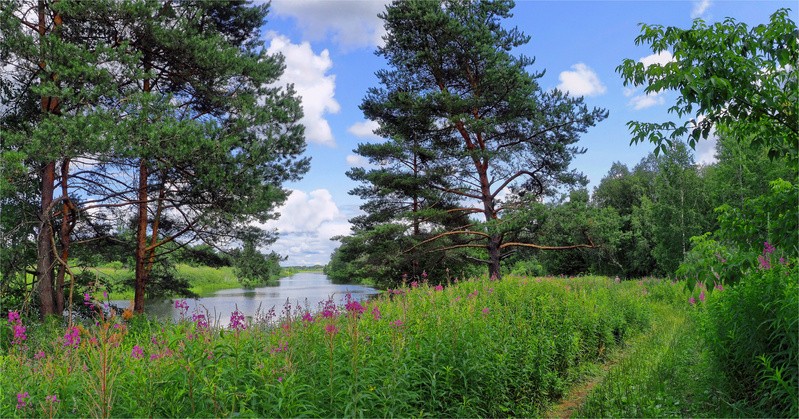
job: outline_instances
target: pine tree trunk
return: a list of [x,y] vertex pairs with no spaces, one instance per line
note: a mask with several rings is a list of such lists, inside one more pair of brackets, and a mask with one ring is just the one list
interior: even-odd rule
[[[37,239],[37,283],[36,288],[40,302],[41,317],[56,313],[55,299],[53,285],[54,280],[53,231],[49,218],[55,187],[55,161],[49,161],[42,166],[40,192],[41,196],[40,205],[40,229]],[[47,24],[46,15],[47,7],[44,0],[37,1],[39,39],[41,44],[47,32]],[[40,108],[43,115],[50,113],[58,114],[59,108],[59,102],[58,98],[42,95]],[[62,21],[60,15],[56,14],[53,19],[53,32],[57,33]],[[44,50],[42,46],[39,68],[44,72],[46,68]]]
[[55,162],[49,162],[42,167],[41,193],[40,230],[37,239],[37,283],[36,287],[40,303],[40,311],[42,318],[55,313],[55,309],[53,287],[53,249],[52,245],[53,233],[49,218],[49,212],[53,199],[55,172]]
[[148,277],[146,250],[147,246],[148,206],[148,197],[147,184],[149,172],[146,162],[143,158],[140,163],[138,193],[138,217],[136,241],[135,262],[135,279],[134,312],[139,313],[144,313],[144,299]]
[[[70,160],[65,158],[61,168],[61,182],[62,196],[64,200],[62,207],[62,222],[60,232],[61,255],[60,256],[61,260],[64,264],[68,263],[70,243],[70,236],[72,228],[70,223],[71,205],[70,201],[67,199],[68,195],[68,181]],[[64,282],[67,269],[65,265],[60,265],[56,279],[55,294],[55,309],[57,313],[63,313],[65,307],[64,288]]]
[[500,247],[501,243],[501,237],[498,235],[491,235],[487,246],[488,258],[489,277],[493,280],[497,280],[501,279],[500,263],[501,257],[501,251]]

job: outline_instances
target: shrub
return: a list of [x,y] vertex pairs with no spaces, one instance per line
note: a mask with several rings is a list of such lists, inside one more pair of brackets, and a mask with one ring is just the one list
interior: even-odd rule
[[799,290],[796,265],[785,261],[770,261],[770,251],[761,255],[760,267],[749,271],[738,284],[718,294],[717,298],[709,299],[706,330],[710,344],[723,369],[729,373],[732,382],[738,384],[740,395],[771,416],[799,417],[799,400],[796,395],[799,384],[799,305]]

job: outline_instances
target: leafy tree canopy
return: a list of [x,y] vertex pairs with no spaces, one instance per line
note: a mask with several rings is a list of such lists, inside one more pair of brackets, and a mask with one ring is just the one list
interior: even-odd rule
[[799,54],[797,47],[798,30],[787,9],[780,9],[772,15],[769,23],[750,27],[731,18],[709,25],[700,19],[695,20],[691,29],[642,24],[641,33],[635,40],[636,44],[650,44],[653,53],[670,52],[674,57],[669,63],[646,65],[630,58],[625,60],[616,70],[623,76],[625,85],[645,86],[645,92],[653,94],[669,90],[677,91],[680,95],[669,111],[681,118],[692,118],[680,124],[673,122],[656,123],[632,121],[628,123],[633,135],[631,143],[650,141],[656,145],[656,150],[665,152],[673,143],[688,136],[689,144],[693,147],[696,142],[709,136],[714,125],[726,125],[758,134],[754,141],[767,146],[771,157],[786,156],[795,166],[799,158],[797,112],[799,97],[796,70]]

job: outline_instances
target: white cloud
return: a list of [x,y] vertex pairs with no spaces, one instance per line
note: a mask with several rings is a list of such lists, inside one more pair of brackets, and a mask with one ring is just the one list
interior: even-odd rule
[[[717,160],[715,155],[715,151],[718,138],[716,134],[715,126],[712,126],[707,139],[701,139],[696,143],[694,152],[696,163],[705,165],[714,164]],[[695,121],[694,127],[695,126],[702,122],[706,117],[703,115],[698,115]]]
[[560,90],[568,93],[573,96],[595,96],[605,93],[606,88],[599,79],[596,73],[589,67],[581,62],[572,66],[573,71],[562,71],[559,76],[560,84],[556,87]]
[[299,27],[303,32],[304,37],[313,40],[319,40],[330,38],[337,44],[344,49],[382,45],[382,37],[385,33],[382,20],[377,17],[378,13],[383,12],[389,0],[340,0],[336,1],[324,0],[273,0],[271,4],[271,11],[278,16],[287,16],[295,18]]
[[693,0],[693,7],[691,13],[691,18],[693,19],[697,18],[702,17],[709,7],[711,6],[712,2],[711,0]]
[[367,139],[379,139],[382,138],[373,132],[379,128],[379,124],[375,121],[369,120],[367,121],[357,122],[349,127],[347,131],[357,137]]
[[643,95],[637,95],[631,98],[628,104],[633,107],[634,110],[639,110],[647,108],[658,105],[661,105],[665,103],[665,101],[662,95],[662,91],[657,93],[651,93]]
[[330,126],[325,118],[325,114],[334,114],[340,112],[340,106],[334,97],[335,93],[335,75],[326,74],[333,66],[328,50],[324,50],[318,55],[313,52],[309,43],[294,44],[285,36],[270,32],[266,37],[271,41],[268,50],[270,54],[279,52],[285,56],[286,69],[277,84],[293,83],[296,91],[301,98],[304,115],[301,121],[306,128],[305,134],[307,141],[332,146],[336,144]]
[[[626,88],[623,91],[624,96],[631,98],[627,104],[635,110],[645,109],[650,107],[664,104],[665,100],[663,96],[663,91],[654,93],[638,94],[636,89]],[[646,68],[652,65],[664,65],[674,60],[672,53],[668,51],[661,51],[661,52],[640,58],[639,62],[643,63]]]
[[666,50],[665,50],[656,54],[652,54],[648,56],[640,58],[639,62],[643,63],[646,68],[654,64],[664,65],[670,62],[674,61],[672,53]]
[[708,165],[715,163],[717,160],[715,155],[716,151],[717,137],[713,134],[708,136],[708,139],[704,140],[704,139],[697,141],[695,149],[695,158],[697,164]]
[[349,166],[354,167],[365,167],[369,166],[369,162],[365,157],[358,155],[354,154],[346,155],[346,161]]
[[331,237],[348,234],[351,227],[346,217],[339,209],[329,191],[325,189],[318,189],[308,193],[295,189],[284,204],[277,210],[281,215],[279,219],[270,221],[261,227],[268,229],[277,229],[280,238],[267,250],[273,250],[279,254],[288,258],[285,264],[290,265],[306,265],[325,264],[329,261],[330,255],[338,243],[330,240]]

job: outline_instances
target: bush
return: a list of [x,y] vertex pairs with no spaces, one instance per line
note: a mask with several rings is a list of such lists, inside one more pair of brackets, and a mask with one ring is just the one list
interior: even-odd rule
[[799,289],[795,264],[767,259],[769,254],[764,252],[760,267],[749,271],[738,284],[718,294],[718,298],[709,299],[706,330],[710,344],[723,369],[729,373],[732,382],[738,384],[739,395],[770,416],[799,417],[799,400],[796,395],[799,384],[799,330]]

